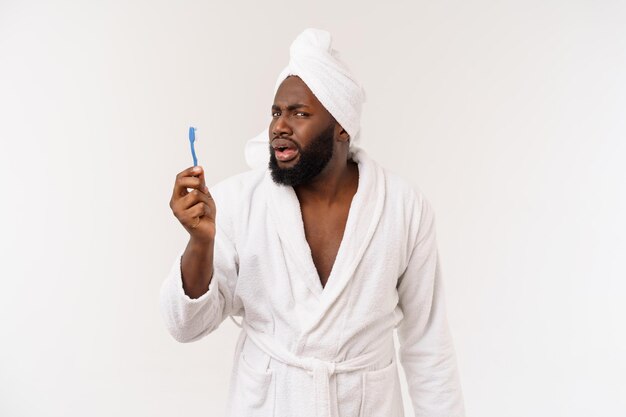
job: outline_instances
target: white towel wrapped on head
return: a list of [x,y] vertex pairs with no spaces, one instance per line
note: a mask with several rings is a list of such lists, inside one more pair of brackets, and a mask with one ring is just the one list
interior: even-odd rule
[[[295,75],[302,79],[316,97],[350,136],[350,144],[351,148],[359,138],[362,105],[365,101],[365,92],[344,63],[340,60],[338,51],[332,48],[332,38],[330,33],[323,30],[310,28],[303,31],[291,44],[289,64],[282,71],[277,79],[274,90],[274,95],[283,81],[290,75]],[[246,161],[251,168],[266,166],[269,159],[269,133],[267,128],[246,143],[245,152]]]

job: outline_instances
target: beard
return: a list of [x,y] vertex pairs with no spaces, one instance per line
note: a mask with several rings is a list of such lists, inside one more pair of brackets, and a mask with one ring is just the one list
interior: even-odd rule
[[305,148],[301,148],[299,144],[294,143],[298,150],[299,158],[298,162],[293,167],[287,168],[280,168],[271,144],[270,146],[270,156],[269,167],[273,181],[278,184],[289,186],[295,186],[308,183],[320,173],[327,165],[333,156],[334,134],[334,127],[332,124],[319,135]]

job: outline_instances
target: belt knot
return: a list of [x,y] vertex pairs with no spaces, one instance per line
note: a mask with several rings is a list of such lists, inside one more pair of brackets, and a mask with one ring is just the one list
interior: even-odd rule
[[323,373],[329,376],[334,374],[336,370],[336,366],[335,362],[329,361],[325,361],[312,357],[308,359],[309,365],[311,369],[314,373]]

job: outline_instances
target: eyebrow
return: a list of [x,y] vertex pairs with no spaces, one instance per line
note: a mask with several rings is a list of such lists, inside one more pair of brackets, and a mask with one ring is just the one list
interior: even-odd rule
[[[288,112],[289,111],[304,107],[311,107],[307,105],[302,103],[295,103],[297,104],[292,104],[288,106],[287,107]],[[272,110],[280,110],[280,108],[278,105],[274,104],[273,106],[272,104]]]

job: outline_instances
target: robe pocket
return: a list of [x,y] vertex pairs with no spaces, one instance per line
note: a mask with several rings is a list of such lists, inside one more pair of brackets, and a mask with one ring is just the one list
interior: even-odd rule
[[361,409],[358,417],[403,417],[404,414],[397,367],[395,359],[391,359],[391,363],[382,368],[377,370],[364,372],[362,379],[362,392]]
[[238,410],[234,415],[241,416],[262,416],[269,415],[273,408],[274,399],[271,393],[273,374],[272,370],[268,369],[264,371],[254,369],[247,361],[245,356],[242,351],[239,360],[239,367],[237,375],[237,385],[236,394],[234,398],[234,408]]

